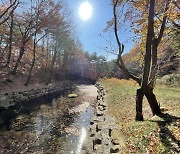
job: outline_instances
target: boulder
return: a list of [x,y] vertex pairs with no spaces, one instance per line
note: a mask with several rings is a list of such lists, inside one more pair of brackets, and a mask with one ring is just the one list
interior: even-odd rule
[[13,100],[9,98],[4,96],[4,97],[1,98],[0,103],[0,107],[6,108],[6,109],[12,105],[14,104],[9,103]]
[[70,94],[69,93],[68,98],[75,98],[79,96],[76,94]]

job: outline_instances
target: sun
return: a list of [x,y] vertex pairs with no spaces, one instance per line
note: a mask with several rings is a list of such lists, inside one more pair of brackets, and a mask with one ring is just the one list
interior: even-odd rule
[[93,11],[91,4],[87,1],[85,2],[83,2],[80,6],[79,11],[79,15],[82,20],[86,21],[90,19],[92,15],[92,9]]

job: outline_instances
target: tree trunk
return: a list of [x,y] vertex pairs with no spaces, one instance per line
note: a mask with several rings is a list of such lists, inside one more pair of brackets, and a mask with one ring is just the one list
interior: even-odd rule
[[142,107],[143,97],[144,95],[142,89],[137,89],[136,98],[136,120],[139,121],[143,121]]
[[28,86],[32,75],[32,71],[34,67],[35,63],[35,58],[33,58],[30,70],[29,71],[28,77],[26,83],[23,85]]
[[161,113],[160,106],[158,104],[156,97],[153,92],[153,89],[147,88],[147,89],[144,94],[144,91],[141,89],[137,89],[136,100],[136,120],[139,121],[143,121],[142,107],[143,97],[145,95],[148,101],[152,111],[153,115],[160,115]]
[[146,91],[145,95],[148,101],[152,111],[153,115],[160,115],[161,114],[160,105],[159,106],[156,98],[156,97],[153,92],[153,90],[149,89],[151,90]]
[[19,63],[20,63],[22,58],[24,54],[25,49],[24,48],[24,44],[23,44],[20,49],[18,60],[17,60],[14,68],[12,72],[12,75],[16,75],[17,69],[19,65]]
[[47,70],[48,66],[49,54],[49,37],[47,36],[46,48],[45,52],[46,50],[46,59],[45,66],[44,70],[47,71],[48,69]]
[[[28,86],[29,85],[29,81],[30,81],[32,75],[32,71],[34,67],[36,59],[36,46],[37,42],[36,41],[36,37],[37,33],[35,33],[34,39],[33,52],[33,57],[31,66],[29,72],[27,80],[25,84],[23,85]],[[36,32],[37,32],[37,31],[36,30]]]
[[154,34],[154,12],[155,4],[155,0],[150,0],[150,5],[148,19],[148,28],[146,42],[146,50],[144,60],[144,64],[143,77],[142,84],[141,86],[143,91],[145,92],[147,86],[149,81],[150,69],[151,65],[152,51],[152,46]]
[[47,86],[51,81],[53,73],[54,67],[54,65],[56,61],[56,57],[57,53],[56,48],[55,50],[52,61],[51,66],[50,74],[47,82],[46,83]]
[[[7,66],[10,64],[12,51],[12,41],[13,33],[14,19],[14,14],[12,11],[11,16],[10,30],[9,43],[9,51],[7,59]],[[10,1],[12,4],[12,0]]]
[[157,41],[155,40],[153,41],[152,50],[152,58],[151,71],[149,79],[149,87],[150,85],[153,89],[155,84],[157,71],[158,70],[157,57],[157,49],[158,45],[157,47]]

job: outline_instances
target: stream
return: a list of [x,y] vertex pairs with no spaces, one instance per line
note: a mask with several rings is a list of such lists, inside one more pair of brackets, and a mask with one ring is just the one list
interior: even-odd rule
[[77,85],[77,91],[78,97],[76,98],[59,97],[58,99],[54,100],[50,103],[38,105],[32,109],[30,113],[23,113],[19,115],[14,119],[10,121],[9,128],[5,126],[1,126],[0,135],[0,153],[5,154],[25,154],[23,153],[32,154],[30,153],[37,154],[81,154],[81,150],[87,134],[88,130],[88,126],[94,113],[93,108],[94,99],[95,101],[97,94],[95,86],[91,85]]
[[89,106],[85,112],[82,112],[74,118],[74,122],[72,123],[71,127],[75,129],[75,134],[71,133],[66,139],[66,142],[64,144],[64,149],[65,153],[78,154],[80,154],[82,149],[83,143],[86,137],[88,129],[88,126],[90,122],[91,118],[94,115],[93,110],[91,106],[90,107]]

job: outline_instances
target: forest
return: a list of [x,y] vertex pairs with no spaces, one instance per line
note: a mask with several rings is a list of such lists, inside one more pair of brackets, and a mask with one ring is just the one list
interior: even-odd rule
[[46,84],[50,83],[52,78],[55,80],[63,80],[66,78],[71,78],[80,76],[93,79],[97,79],[97,77],[106,73],[106,60],[104,56],[99,56],[95,53],[90,55],[87,52],[83,51],[79,40],[74,36],[75,31],[70,20],[67,16],[69,12],[61,2],[56,3],[52,1],[31,1],[31,3],[27,2],[12,1],[7,8],[6,3],[1,6],[2,13],[1,16],[1,43],[0,41],[1,49],[1,82],[16,82],[20,76],[21,80],[26,87],[29,83],[33,84],[37,82],[42,82]]
[[[180,71],[179,65],[180,53],[180,2],[176,0],[109,0],[106,9],[110,7],[111,15],[113,17],[108,19],[103,27],[103,33],[111,33],[113,38],[109,43],[108,38],[100,37],[107,41],[103,49],[109,54],[116,55],[116,59],[109,59],[106,55],[96,51],[85,51],[83,42],[78,36],[78,28],[71,9],[68,3],[77,4],[74,2],[69,2],[65,0],[0,0],[0,139],[0,153],[74,153],[141,153],[179,153],[180,145],[180,136],[179,132],[180,122],[179,111]],[[134,46],[127,52],[123,52],[127,45],[123,40],[123,34],[119,31],[128,26],[130,32],[135,36],[127,39],[133,39]],[[86,15],[85,11],[91,10],[91,1],[85,0],[84,5],[86,7],[80,15],[85,24],[91,23],[91,18],[87,19],[82,14]],[[87,135],[81,144],[81,138],[84,132]],[[97,118],[101,119],[104,115],[106,120],[98,122]],[[107,136],[106,129],[114,135]],[[28,143],[27,138],[31,139],[33,143]],[[112,122],[112,117],[117,122]],[[23,138],[22,145],[19,141]],[[94,41],[87,37],[88,41]],[[6,138],[10,141],[5,143]],[[92,4],[97,4],[93,0]],[[104,143],[107,142],[107,148]],[[97,134],[99,129],[100,135]],[[89,11],[87,15],[91,15]],[[66,137],[68,133],[70,137]],[[74,143],[72,147],[70,143]],[[93,144],[88,145],[88,142]]]

